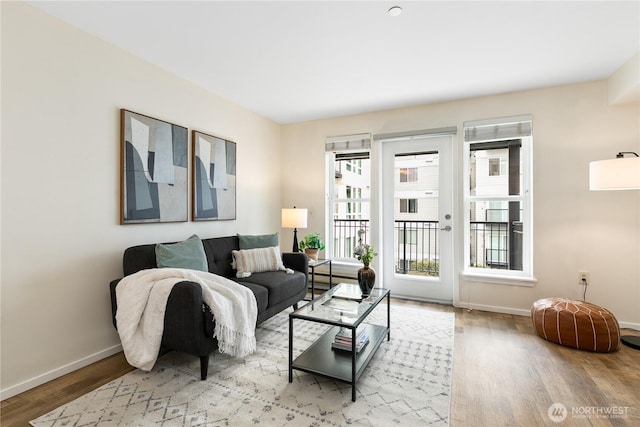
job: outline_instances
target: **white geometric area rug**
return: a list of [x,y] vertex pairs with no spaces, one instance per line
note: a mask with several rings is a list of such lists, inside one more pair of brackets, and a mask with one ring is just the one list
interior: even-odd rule
[[[168,353],[158,360],[151,372],[135,370],[31,422],[33,426],[279,426],[448,426],[453,352],[454,314],[416,307],[391,305],[391,340],[383,342],[356,385],[356,402],[351,402],[351,386],[346,383],[294,370],[294,382],[288,383],[288,309],[257,327],[257,351],[244,359],[237,359],[218,353],[211,355],[207,381],[200,381],[199,358],[175,352]],[[327,325],[295,320],[294,358],[327,329]],[[374,323],[386,324],[386,306],[381,304],[368,318]]]

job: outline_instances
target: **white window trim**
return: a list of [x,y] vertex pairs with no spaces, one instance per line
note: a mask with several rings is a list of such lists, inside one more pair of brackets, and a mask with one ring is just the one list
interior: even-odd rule
[[[537,278],[533,277],[518,276],[506,274],[503,275],[486,273],[482,274],[469,271],[464,271],[459,275],[462,279],[468,282],[487,283],[503,285],[507,285],[529,287],[533,287],[537,282]],[[473,269],[476,270],[483,270],[481,269]]]
[[[521,195],[515,196],[503,196],[491,197],[470,195],[470,177],[468,173],[470,166],[470,143],[463,138],[463,201],[464,249],[463,271],[460,276],[467,281],[522,286],[533,286],[537,281],[533,272],[533,190],[532,173],[533,169],[532,136],[532,131],[531,136],[519,137],[522,141],[521,152],[523,169],[522,174],[523,178]],[[469,238],[470,234],[470,203],[474,201],[493,200],[522,201],[523,213],[522,219],[523,227],[523,271],[477,268],[469,266],[470,254]],[[532,116],[518,116],[518,117],[494,119],[474,122],[477,126],[496,125],[527,120],[532,121]],[[496,140],[510,139],[501,136]]]

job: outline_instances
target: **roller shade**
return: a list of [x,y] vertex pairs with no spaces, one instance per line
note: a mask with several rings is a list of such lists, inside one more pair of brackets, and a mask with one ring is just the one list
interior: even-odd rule
[[477,121],[464,122],[464,135],[466,142],[505,140],[527,137],[532,135],[532,116],[519,116],[514,117]]
[[356,135],[349,135],[332,137],[326,138],[325,149],[326,152],[361,151],[362,152],[370,150],[371,146],[371,134],[358,134]]
[[385,142],[399,140],[404,140],[424,138],[445,135],[457,135],[457,129],[454,125],[449,127],[437,128],[392,133],[380,134],[374,135],[374,139]]

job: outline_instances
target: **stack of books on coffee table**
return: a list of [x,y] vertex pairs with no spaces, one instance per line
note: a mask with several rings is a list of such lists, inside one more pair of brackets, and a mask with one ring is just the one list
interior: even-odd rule
[[[344,351],[352,351],[352,333],[350,329],[345,328],[341,328],[335,336],[331,348]],[[369,337],[364,327],[360,330],[356,332],[356,353],[358,353],[367,345],[369,341]]]

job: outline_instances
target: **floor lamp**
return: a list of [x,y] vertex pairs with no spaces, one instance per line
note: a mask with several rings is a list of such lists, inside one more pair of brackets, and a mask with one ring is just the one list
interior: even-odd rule
[[[621,152],[617,154],[615,159],[590,162],[590,190],[636,190],[640,189],[640,158],[637,153],[631,152]],[[640,337],[628,335],[626,336],[621,336],[622,343],[632,348],[640,350]],[[630,157],[625,157],[625,155],[630,155]]]
[[299,249],[297,237],[297,228],[307,228],[307,209],[298,209],[294,207],[293,209],[286,208],[282,208],[281,225],[284,228],[293,228],[294,230],[293,247],[292,252],[299,252]]

